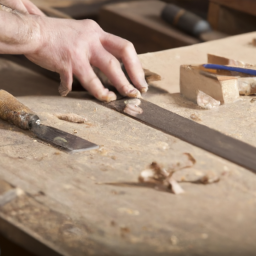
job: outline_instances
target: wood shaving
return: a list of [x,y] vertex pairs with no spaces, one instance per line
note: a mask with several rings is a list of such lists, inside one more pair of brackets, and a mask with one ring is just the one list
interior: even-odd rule
[[58,119],[74,123],[84,123],[88,120],[87,119],[83,117],[73,113],[62,114],[58,113],[54,115],[58,118]]
[[189,153],[185,153],[182,155],[186,158],[180,164],[179,162],[166,169],[165,170],[164,166],[156,162],[154,162],[148,166],[148,168],[142,171],[137,179],[141,183],[147,183],[157,185],[155,188],[162,188],[166,189],[171,190],[171,192],[177,195],[185,193],[185,192],[179,183],[182,182],[186,182],[206,184],[218,183],[221,179],[228,172],[224,172],[219,175],[213,172],[209,171],[205,173],[197,171],[196,174],[197,178],[192,180],[187,178],[188,177],[183,177],[179,179],[178,177],[174,178],[174,173],[176,173],[187,168],[194,170],[196,170],[192,168],[196,163],[196,159]]
[[218,175],[215,173],[208,171],[207,173],[200,178],[199,179],[197,182],[204,184],[210,184],[219,182],[223,176],[224,176],[228,173],[226,172],[224,172],[219,175]]
[[210,109],[220,106],[220,101],[215,100],[215,99],[203,92],[199,90],[197,92],[197,102],[198,106],[200,106],[202,108],[206,109]]
[[195,121],[198,122],[203,121],[199,118],[200,117],[195,114],[191,114],[190,118]]
[[148,83],[156,81],[160,81],[162,79],[161,76],[156,73],[153,72],[147,69],[143,69],[145,74],[145,79],[147,82]]
[[171,189],[173,193],[178,195],[181,194],[185,193],[185,192],[180,185],[175,179],[171,177],[169,180],[170,186],[171,184]]

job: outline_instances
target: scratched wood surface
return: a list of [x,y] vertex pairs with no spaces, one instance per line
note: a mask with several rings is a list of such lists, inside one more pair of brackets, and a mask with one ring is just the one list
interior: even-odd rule
[[[39,141],[30,134],[0,120],[0,194],[2,199],[11,190],[18,188],[24,191],[11,201],[0,207],[0,233],[39,255],[200,255],[255,255],[256,247],[255,239],[256,235],[256,176],[247,170],[168,135],[153,129],[100,105],[84,92],[72,92],[68,98],[60,98],[57,93],[57,83],[5,60],[1,60],[0,72],[1,88],[13,93],[19,100],[38,113],[44,123],[71,133],[76,129],[77,135],[101,145],[101,149],[69,155]],[[203,110],[179,96],[179,65],[184,64],[198,64],[206,62],[206,53],[218,54],[254,63],[256,49],[248,43],[256,36],[255,32],[218,41],[160,52],[140,55],[143,66],[159,73],[163,76],[163,80],[152,85],[149,91],[144,97],[148,100],[188,118],[194,113],[200,117],[201,123],[247,142],[256,146],[255,125],[256,104],[251,102],[252,97],[244,97],[235,103],[219,107],[215,110]],[[167,166],[183,162],[186,151],[196,159],[196,165],[179,174],[187,176],[210,171],[217,175],[224,171],[229,173],[220,182],[208,185],[185,183],[181,184],[186,193],[178,196],[149,187],[138,186],[137,179],[140,172],[154,160]],[[59,120],[53,115],[58,112],[71,112],[87,117],[91,124],[74,124]]]

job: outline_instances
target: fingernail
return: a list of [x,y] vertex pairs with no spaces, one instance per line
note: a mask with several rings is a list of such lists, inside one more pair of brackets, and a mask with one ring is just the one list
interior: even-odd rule
[[146,93],[148,91],[148,87],[143,87],[140,89],[141,93]]
[[110,92],[105,95],[101,97],[101,100],[107,102],[115,101],[117,98],[116,94],[112,92]]
[[148,84],[144,78],[142,79],[141,80],[140,84],[141,88],[140,89],[141,93],[144,93],[148,91]]
[[69,89],[62,85],[64,84],[60,83],[60,85],[58,89],[59,92],[62,97],[63,97],[67,96],[70,91]]
[[117,98],[116,94],[112,92],[111,91],[108,95],[107,102],[115,101]]
[[141,94],[138,90],[134,88],[135,89],[133,89],[127,93],[128,98],[129,97],[136,98],[141,98]]

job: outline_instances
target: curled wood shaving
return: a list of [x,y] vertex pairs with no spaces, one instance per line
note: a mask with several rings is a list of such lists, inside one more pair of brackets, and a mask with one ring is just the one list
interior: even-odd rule
[[148,83],[155,81],[159,81],[161,80],[161,76],[156,73],[153,72],[147,69],[143,69],[145,74],[145,79],[147,82]]
[[58,113],[59,114],[55,114],[55,115],[58,119],[74,123],[84,123],[88,120],[87,119],[83,117],[73,113],[62,114]]
[[227,173],[225,172],[219,175],[213,172],[209,171],[205,173],[198,172],[200,177],[195,180],[188,179],[183,176],[181,180],[178,177],[174,178],[174,173],[183,170],[187,168],[192,168],[196,164],[196,159],[189,153],[183,153],[183,159],[181,163],[179,162],[173,165],[169,168],[165,170],[164,166],[156,162],[154,162],[147,167],[147,169],[143,170],[138,177],[138,181],[141,183],[148,183],[158,185],[162,188],[171,190],[175,194],[179,195],[185,193],[185,192],[179,183],[182,182],[200,183],[205,184],[210,184],[214,183],[219,182],[224,175]]
[[171,189],[173,193],[178,195],[181,194],[185,193],[185,192],[178,182],[173,178],[171,178],[170,177],[169,182],[171,186]]

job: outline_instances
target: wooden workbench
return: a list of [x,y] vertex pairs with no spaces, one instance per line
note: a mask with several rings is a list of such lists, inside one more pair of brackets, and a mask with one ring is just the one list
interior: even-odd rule
[[[73,256],[96,255],[237,255],[256,255],[256,176],[247,170],[164,133],[149,127],[103,106],[83,92],[73,92],[66,98],[59,97],[57,93],[58,84],[8,61],[1,60],[0,72],[1,88],[10,91],[22,102],[38,113],[44,123],[69,132],[77,131],[77,135],[101,145],[101,149],[70,155],[62,152],[37,140],[32,135],[2,121],[0,123],[0,205],[8,191],[19,189],[16,198],[0,207],[0,233],[38,255],[68,255]],[[246,61],[250,63],[256,63],[256,48],[249,44],[256,34],[252,33],[221,40],[187,47],[147,54],[140,56],[143,66],[161,74],[164,79],[152,85],[145,98],[167,109],[189,118],[192,113],[200,117],[201,123],[256,146],[255,127],[256,103],[251,103],[251,97],[243,97],[237,102],[208,111],[199,109],[196,105],[185,100],[179,95],[179,68],[181,64],[205,63],[207,52]],[[224,171],[229,173],[220,182],[207,185],[185,183],[181,184],[186,193],[179,196],[150,187],[137,186],[138,175],[154,160],[167,166],[183,161],[184,152],[190,153],[196,160],[196,166],[184,171],[183,176],[211,171],[217,175]],[[53,115],[58,112],[71,112],[86,116],[91,124],[74,124],[59,120]]]

